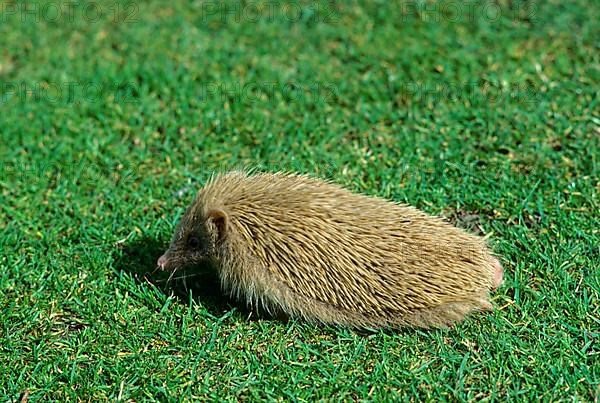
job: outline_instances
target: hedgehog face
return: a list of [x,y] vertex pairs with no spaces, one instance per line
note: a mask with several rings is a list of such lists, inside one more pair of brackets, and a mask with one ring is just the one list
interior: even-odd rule
[[168,250],[158,259],[157,266],[162,270],[176,270],[183,267],[197,266],[214,257],[216,245],[223,234],[226,226],[227,217],[224,211],[220,210],[212,210],[204,216],[197,216],[189,209],[181,219],[178,225]]

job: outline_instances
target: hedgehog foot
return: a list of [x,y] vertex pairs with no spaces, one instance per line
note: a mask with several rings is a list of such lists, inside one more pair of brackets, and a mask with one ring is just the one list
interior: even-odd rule
[[494,258],[493,257],[492,263],[494,267],[493,284],[493,288],[494,290],[498,288],[502,284],[504,273],[503,268],[501,264],[498,259]]

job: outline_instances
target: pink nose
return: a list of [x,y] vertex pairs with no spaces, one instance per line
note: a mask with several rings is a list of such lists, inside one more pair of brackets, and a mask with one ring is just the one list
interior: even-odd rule
[[164,255],[160,256],[157,261],[157,265],[159,268],[164,270],[165,266],[167,262],[167,258],[165,253]]

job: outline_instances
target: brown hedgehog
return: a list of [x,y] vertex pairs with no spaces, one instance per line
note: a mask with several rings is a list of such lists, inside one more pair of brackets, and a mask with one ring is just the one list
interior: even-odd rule
[[180,221],[169,248],[156,262],[162,270],[172,270],[209,261],[216,270],[224,289],[236,297],[245,299],[250,306],[260,305],[270,311],[274,309],[290,316],[317,322],[367,328],[407,326],[444,327],[462,319],[472,310],[490,310],[489,292],[500,285],[503,275],[501,264],[492,256],[483,239],[469,234],[436,217],[430,216],[412,207],[353,193],[335,184],[305,176],[282,173],[264,173],[251,175],[240,171],[214,176],[199,193]]

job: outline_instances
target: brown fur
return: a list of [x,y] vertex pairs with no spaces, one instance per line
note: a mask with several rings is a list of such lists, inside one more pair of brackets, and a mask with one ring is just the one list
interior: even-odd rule
[[501,268],[482,239],[411,207],[352,193],[335,184],[303,176],[282,173],[249,175],[243,172],[233,172],[215,176],[198,194],[180,222],[169,249],[159,260],[159,266],[166,270],[197,264],[206,259],[213,262],[224,289],[253,306],[258,305],[312,321],[358,327],[392,327],[399,326],[444,327],[461,320],[472,310],[490,310],[489,291],[501,282]]

